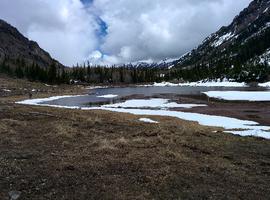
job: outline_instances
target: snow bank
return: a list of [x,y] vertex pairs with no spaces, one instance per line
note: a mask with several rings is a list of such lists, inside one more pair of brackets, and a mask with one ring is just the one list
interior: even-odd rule
[[253,92],[247,91],[211,91],[207,92],[203,92],[208,96],[214,98],[226,100],[243,101],[270,101],[270,92],[262,91],[257,91]]
[[52,105],[48,104],[44,104],[42,103],[52,101],[65,98],[69,98],[83,96],[87,96],[85,95],[67,95],[65,96],[56,96],[47,98],[31,99],[20,101],[15,103],[18,103],[16,104],[27,105],[31,105],[46,106],[60,108],[67,108],[74,109],[78,109],[81,108],[76,106],[72,107],[68,106]]
[[153,123],[157,124],[158,122],[150,119],[148,118],[140,118],[139,121],[147,123]]
[[208,105],[200,104],[178,104],[174,102],[169,102],[169,99],[161,99],[155,98],[157,99],[142,99],[128,100],[122,103],[118,103],[109,105],[105,105],[101,107],[110,108],[165,108],[186,108],[201,107],[206,106]]
[[147,86],[165,87],[182,86],[199,87],[247,87],[247,86],[243,81],[242,83],[227,81],[201,81],[197,82],[185,83],[174,84],[176,83],[165,82],[159,83],[155,83],[152,85],[144,85]]
[[257,84],[261,87],[270,87],[270,82],[265,82],[267,83],[263,83]]
[[114,98],[118,97],[118,95],[108,94],[109,95],[96,96],[99,98]]

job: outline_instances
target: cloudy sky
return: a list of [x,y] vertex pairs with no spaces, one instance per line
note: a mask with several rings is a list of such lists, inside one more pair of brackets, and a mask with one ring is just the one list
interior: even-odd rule
[[251,0],[173,0],[166,1],[164,0],[15,0],[0,0],[0,17],[18,28],[23,34],[31,39],[36,41],[55,58],[64,64],[71,66],[89,60],[94,63],[109,64],[117,64],[121,63],[148,60],[158,61],[167,58],[173,58],[178,57],[197,46],[205,37],[214,32],[223,25],[228,25],[237,14],[251,2]]

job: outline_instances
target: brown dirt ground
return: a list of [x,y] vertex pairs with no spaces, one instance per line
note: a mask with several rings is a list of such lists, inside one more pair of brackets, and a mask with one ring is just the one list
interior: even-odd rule
[[0,199],[9,200],[9,191],[21,191],[20,199],[58,199],[157,199],[252,199],[269,199],[270,193],[270,140],[250,137],[242,137],[226,134],[216,128],[204,127],[194,123],[172,118],[160,117],[151,117],[151,119],[158,120],[159,124],[147,124],[138,121],[139,117],[133,115],[114,113],[102,111],[82,111],[17,105],[13,103],[15,100],[27,98],[27,92],[22,92],[21,88],[30,89],[34,87],[41,90],[34,96],[50,96],[62,94],[76,94],[84,92],[83,87],[69,86],[48,87],[38,83],[32,83],[0,77],[0,88],[13,88],[12,92],[1,94],[0,101]]

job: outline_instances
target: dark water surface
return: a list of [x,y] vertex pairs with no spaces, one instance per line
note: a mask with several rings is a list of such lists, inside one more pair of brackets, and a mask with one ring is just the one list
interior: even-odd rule
[[[106,104],[116,103],[122,101],[123,98],[127,98],[132,96],[136,96],[141,98],[152,97],[156,95],[163,95],[167,94],[174,95],[195,95],[193,96],[203,95],[202,92],[213,91],[262,91],[266,89],[258,87],[253,88],[249,87],[202,87],[178,86],[173,87],[121,87],[109,88],[97,89],[89,90],[89,95],[84,96],[70,97],[47,102],[44,102],[44,104],[67,106],[91,107]],[[110,99],[98,97],[99,96],[107,95],[109,94],[118,95],[118,97]]]

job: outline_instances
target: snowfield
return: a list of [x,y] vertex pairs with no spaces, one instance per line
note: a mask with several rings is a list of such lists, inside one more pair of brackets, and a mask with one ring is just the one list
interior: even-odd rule
[[225,100],[240,101],[270,101],[270,92],[264,91],[257,91],[253,92],[247,91],[210,91],[208,92],[204,92],[208,97]]
[[158,108],[162,109],[169,108],[184,108],[203,107],[208,105],[200,104],[178,104],[174,102],[169,102],[169,99],[160,99],[156,98],[154,99],[142,99],[128,100],[122,103],[119,103],[107,105],[102,106],[102,107],[107,108]]
[[[58,97],[53,97],[41,99],[33,99],[17,102],[18,104],[31,105],[48,106],[53,107],[74,109],[89,110],[103,110],[122,113],[127,113],[136,115],[149,116],[162,116],[173,117],[185,120],[197,122],[202,125],[215,127],[219,127],[224,128],[226,132],[238,135],[245,136],[253,136],[265,138],[270,140],[270,126],[260,126],[257,122],[242,120],[234,118],[220,116],[208,115],[196,113],[183,112],[175,111],[164,110],[136,109],[114,108],[108,106],[96,107],[74,107],[53,105],[45,104],[40,104],[45,102],[69,97],[75,97],[73,96],[56,96]],[[159,103],[165,103],[168,101],[161,101]],[[130,103],[131,99],[126,105]],[[125,101],[124,103],[121,105],[125,105]],[[144,103],[140,105],[145,105]]]

